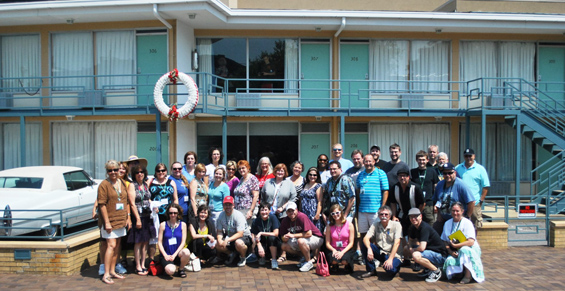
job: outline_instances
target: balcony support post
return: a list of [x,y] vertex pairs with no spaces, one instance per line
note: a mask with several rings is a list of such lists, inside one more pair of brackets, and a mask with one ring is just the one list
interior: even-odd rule
[[225,165],[227,162],[227,117],[228,116],[224,115],[222,117],[222,145],[223,159],[222,163]]
[[520,114],[519,112],[516,116],[516,121],[515,119],[516,125],[515,127],[516,131],[516,148],[515,181],[515,189],[516,201],[519,201],[520,191],[521,171],[521,142],[522,136],[520,131],[521,125]]
[[162,162],[161,141],[161,115],[159,111],[157,111],[156,114],[156,163],[160,163]]
[[20,117],[20,167],[25,167],[26,165],[26,133],[25,122],[25,118],[22,114]]

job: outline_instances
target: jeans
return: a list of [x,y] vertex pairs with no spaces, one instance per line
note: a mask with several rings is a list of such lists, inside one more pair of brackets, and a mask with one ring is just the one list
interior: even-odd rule
[[[382,265],[390,256],[386,254],[381,254],[380,248],[375,245],[376,244],[371,243],[371,248],[374,255],[374,259],[379,261]],[[367,249],[364,244],[361,244],[361,248],[367,272],[374,272],[376,268],[374,261],[369,261],[367,258]],[[393,260],[393,268],[389,270],[385,269],[387,273],[392,275],[398,273],[400,269],[401,261],[395,257]]]

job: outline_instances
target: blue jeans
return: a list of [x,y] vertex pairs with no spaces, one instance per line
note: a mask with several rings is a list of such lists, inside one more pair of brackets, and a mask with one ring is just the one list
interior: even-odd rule
[[[367,249],[364,244],[361,244],[361,248],[367,272],[374,272],[376,268],[374,261],[369,261],[367,258]],[[374,259],[379,261],[382,265],[390,256],[382,253],[381,255],[380,248],[375,245],[371,243],[371,248],[374,255]],[[400,259],[394,258],[393,261],[393,268],[389,270],[385,269],[386,273],[393,275],[399,272],[401,263]]]
[[446,259],[447,258],[440,254],[440,253],[429,250],[424,250],[421,254],[423,258],[427,259],[428,260],[434,265],[437,267],[442,267]]

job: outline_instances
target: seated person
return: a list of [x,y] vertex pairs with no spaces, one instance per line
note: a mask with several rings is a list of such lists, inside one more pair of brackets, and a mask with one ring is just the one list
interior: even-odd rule
[[418,276],[423,277],[427,277],[425,282],[435,282],[442,276],[441,268],[445,262],[446,254],[446,248],[438,233],[427,223],[423,221],[420,209],[416,208],[411,208],[408,213],[411,223],[409,230],[409,243],[406,248],[416,263],[425,268]]
[[354,249],[355,230],[353,224],[347,220],[343,214],[341,206],[339,204],[335,204],[330,207],[330,219],[329,230],[326,231],[326,257],[330,266],[330,270],[336,272],[339,268],[339,264],[344,265],[348,273],[352,273],[354,269],[354,257],[356,253],[356,249]]
[[[455,202],[451,207],[451,214],[452,218],[445,223],[441,237],[445,244],[449,255],[444,264],[444,268],[448,279],[451,279],[455,274],[464,273],[464,278],[459,282],[462,284],[470,283],[472,278],[479,283],[484,282],[484,276],[483,267],[481,259],[481,250],[479,245],[475,238],[476,233],[473,223],[468,218],[463,217],[464,209],[463,203]],[[460,230],[467,240],[463,242],[459,242],[455,240],[450,240],[448,236]]]
[[186,241],[189,247],[200,261],[204,264],[216,255],[216,240],[213,235],[217,233],[214,224],[210,218],[210,212],[208,206],[204,205],[200,205],[197,210],[197,215],[198,219],[191,219],[191,222],[189,226],[190,234],[190,238]]
[[399,222],[390,220],[392,211],[389,206],[382,206],[378,212],[379,221],[374,221],[363,239],[362,247],[362,251],[366,266],[367,273],[362,274],[360,278],[367,278],[377,275],[376,269],[381,263],[387,274],[393,277],[399,272],[401,263],[398,251],[402,237],[402,228]]
[[271,213],[271,205],[268,203],[263,201],[259,206],[259,216],[254,221],[252,225],[251,230],[253,245],[252,249],[256,252],[251,255],[255,261],[258,256],[259,258],[259,265],[266,265],[266,254],[265,249],[269,250],[271,258],[271,268],[274,270],[278,269],[277,254],[280,241],[278,237],[280,224],[278,219],[275,215]]
[[189,262],[190,256],[189,250],[185,248],[184,242],[186,241],[187,233],[186,223],[179,219],[182,215],[182,206],[172,202],[166,210],[165,215],[166,220],[160,224],[158,239],[158,245],[160,253],[160,262],[164,269],[165,273],[172,277],[176,270],[176,265],[179,265],[179,269],[178,273],[180,277],[185,278],[186,274],[184,270],[185,265]]
[[283,243],[281,249],[292,254],[300,254],[304,256],[298,266],[299,266],[301,272],[309,272],[313,267],[313,261],[311,261],[311,252],[318,252],[323,243],[322,233],[319,230],[306,215],[298,211],[296,203],[291,201],[287,203],[286,212],[287,216],[281,222],[280,233]]
[[[240,267],[244,267],[246,264],[246,257],[248,249],[251,247],[251,239],[245,215],[238,211],[234,211],[234,198],[231,196],[226,196],[223,201],[223,207],[224,211],[220,214],[217,220],[216,230],[217,234],[217,243],[216,248],[218,253],[228,254],[230,258],[226,261],[226,265],[231,265],[234,261],[238,253],[240,258],[238,265]],[[217,256],[213,263],[218,263],[222,260]]]

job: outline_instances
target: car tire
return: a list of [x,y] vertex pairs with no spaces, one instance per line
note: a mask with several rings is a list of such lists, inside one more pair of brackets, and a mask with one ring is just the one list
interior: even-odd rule
[[59,234],[60,226],[56,225],[52,225],[50,226],[45,228],[40,231],[41,235],[42,236],[46,238],[53,238]]

